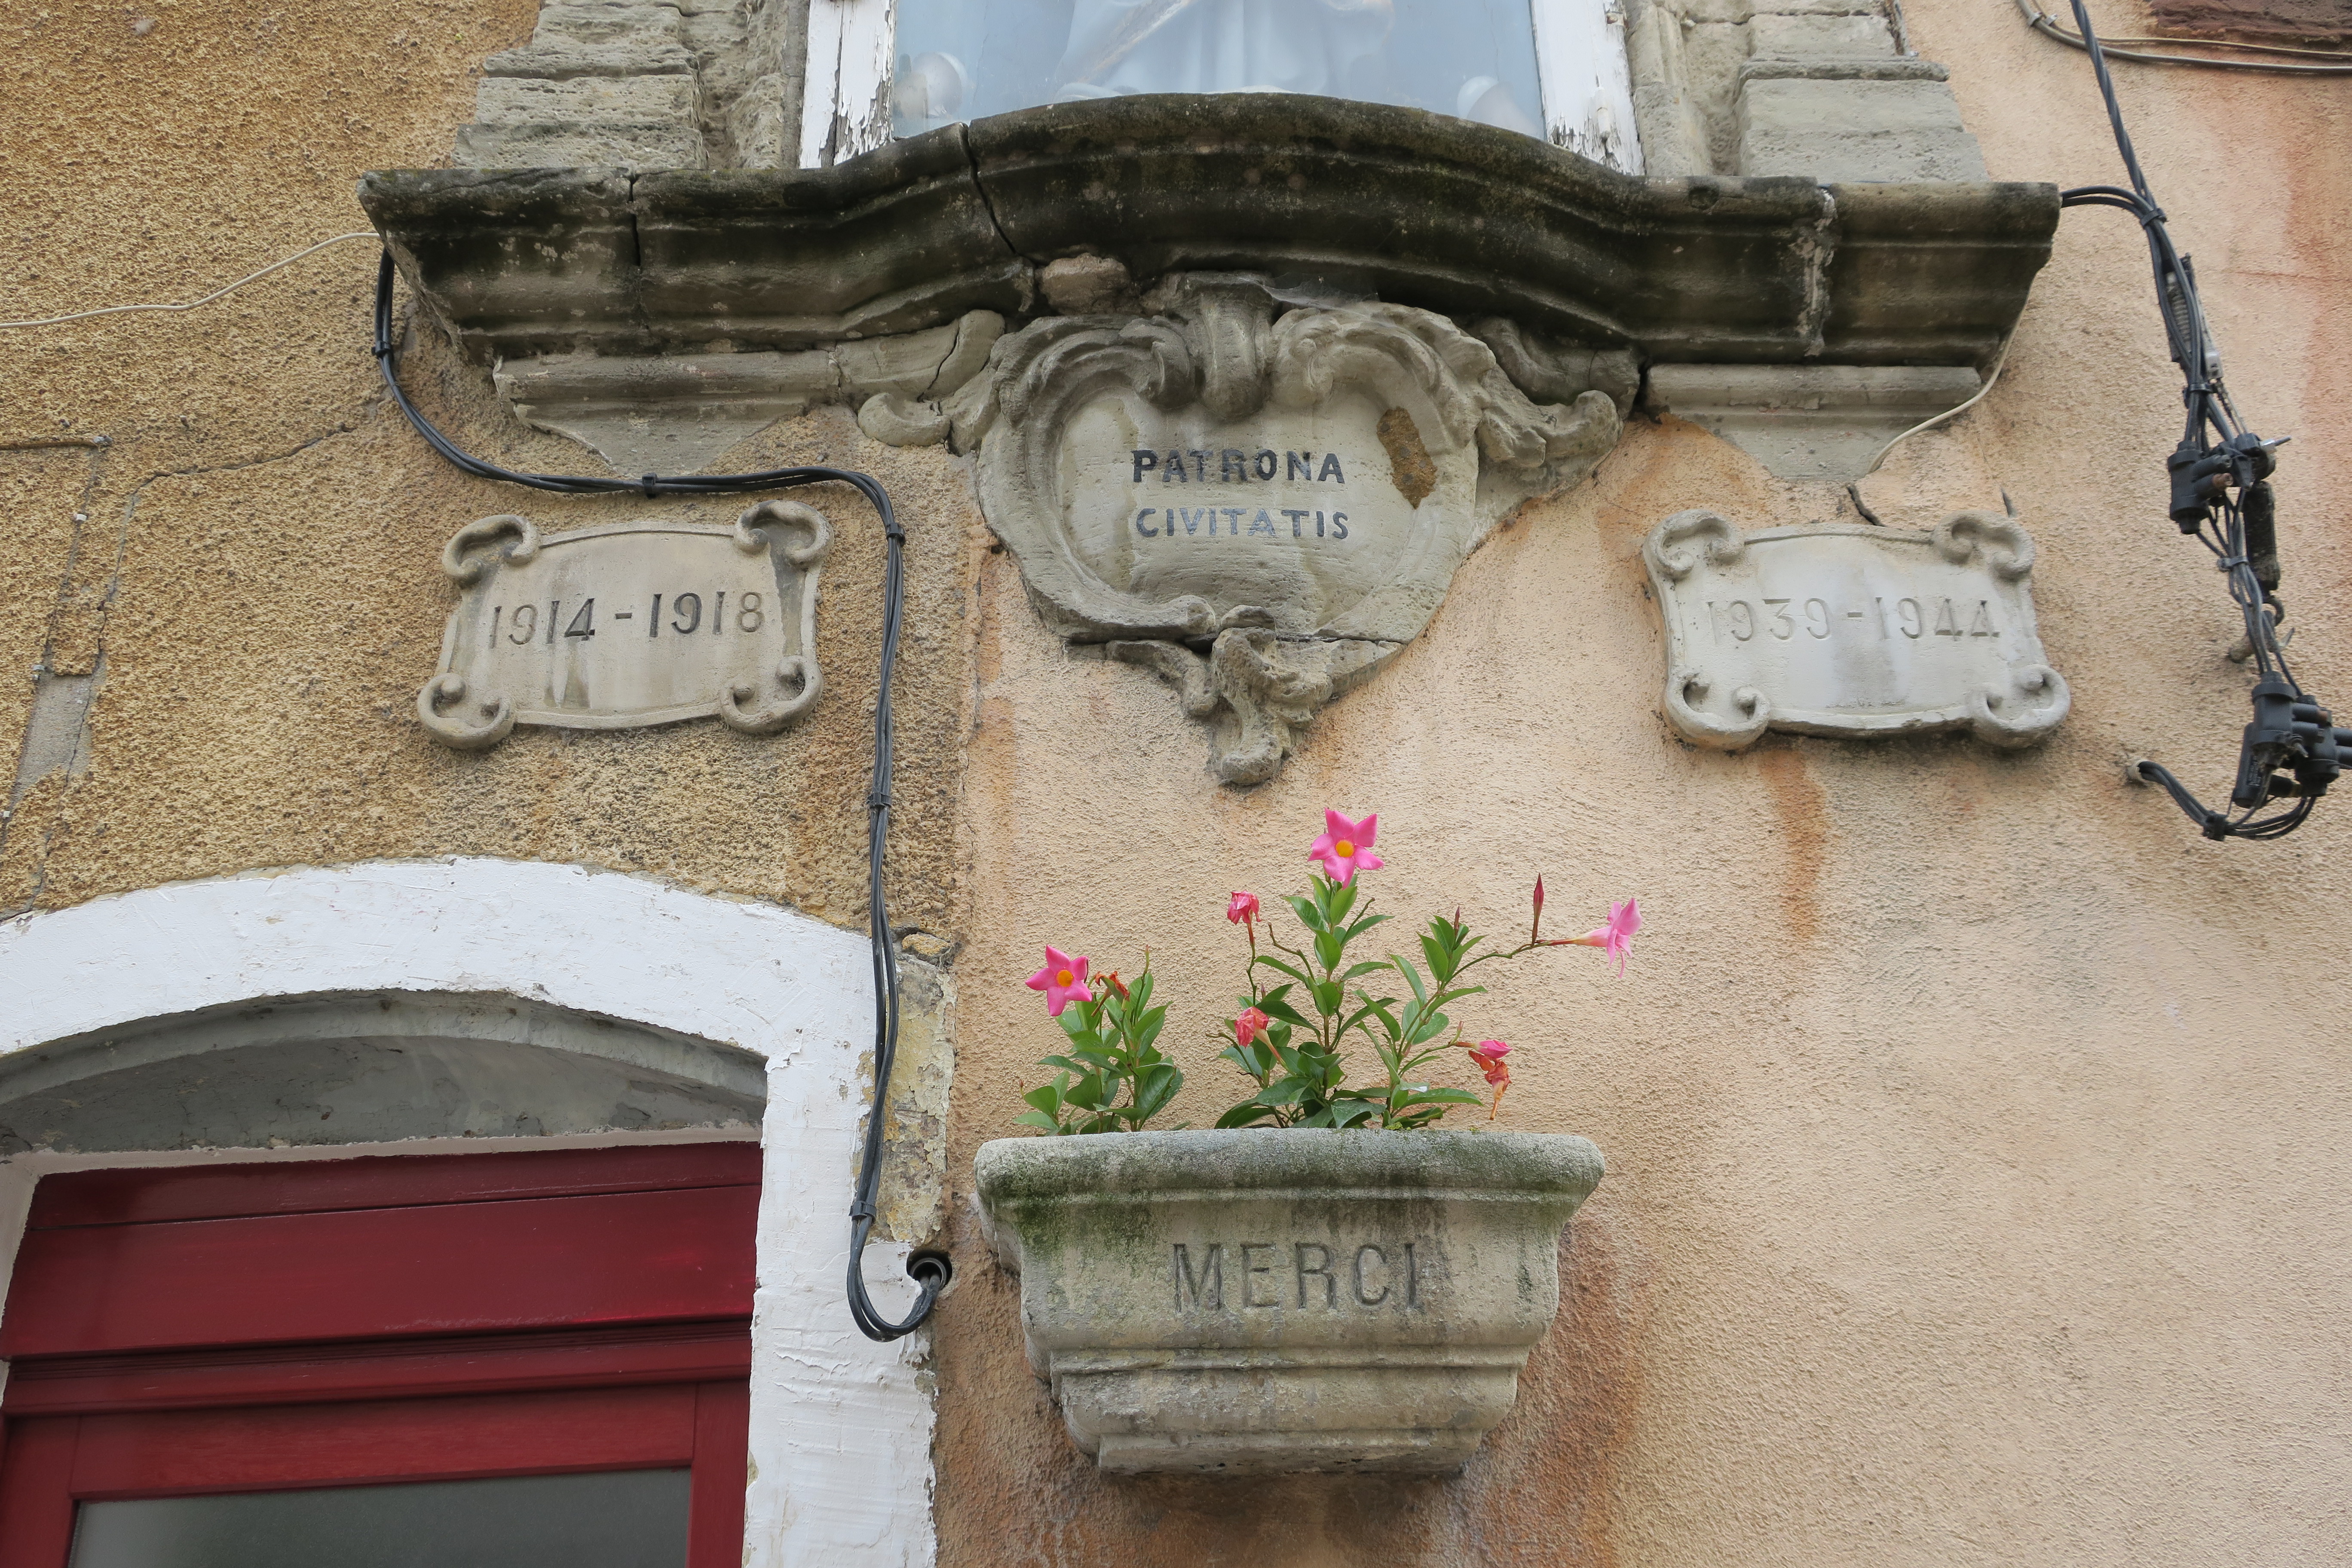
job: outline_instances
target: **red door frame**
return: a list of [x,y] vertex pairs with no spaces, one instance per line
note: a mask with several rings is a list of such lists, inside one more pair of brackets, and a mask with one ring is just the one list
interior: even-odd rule
[[12,1371],[0,1408],[0,1568],[67,1568],[76,1504],[89,1500],[627,1468],[692,1468],[688,1568],[737,1568],[742,1540],[756,1147],[729,1144],[77,1173],[41,1181],[0,1331]]

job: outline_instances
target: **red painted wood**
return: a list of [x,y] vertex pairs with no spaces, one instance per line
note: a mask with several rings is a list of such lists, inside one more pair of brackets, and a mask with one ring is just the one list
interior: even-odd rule
[[0,1413],[0,1568],[68,1568],[75,1500],[693,1465],[688,1568],[738,1568],[741,1551],[757,1151],[747,1144],[705,1146],[81,1174],[44,1179],[0,1331],[0,1352],[16,1359]]
[[144,1414],[82,1416],[69,1484],[79,1500],[172,1495],[690,1465],[696,1452],[696,1386],[656,1387]]
[[646,1147],[232,1164],[198,1168],[124,1169],[47,1175],[37,1185],[26,1225],[31,1230],[558,1196],[719,1185],[759,1185],[761,1152],[753,1142],[727,1142]]
[[[743,1381],[704,1383],[697,1391],[696,1464],[691,1484],[688,1568],[740,1568],[743,1552],[748,1435],[748,1384]],[[722,1456],[737,1456],[730,1468]]]
[[16,1363],[0,1403],[0,1414],[13,1418],[76,1413],[179,1409],[247,1404],[313,1403],[432,1395],[748,1378],[751,1355],[748,1321],[574,1331],[564,1331],[247,1351],[27,1359]]
[[749,1316],[751,1305],[756,1187],[730,1187],[45,1230],[26,1236],[0,1327],[0,1356],[54,1355]]
[[70,1481],[80,1417],[65,1417],[10,1425],[6,1468],[0,1471],[0,1568],[67,1568],[74,1520]]

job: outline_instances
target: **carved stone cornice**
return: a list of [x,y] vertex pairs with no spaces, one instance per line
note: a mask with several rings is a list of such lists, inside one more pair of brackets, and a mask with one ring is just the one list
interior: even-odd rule
[[1634,178],[1522,135],[1412,110],[1294,95],[1136,96],[1026,110],[902,142],[827,170],[622,173],[606,170],[382,172],[363,178],[360,197],[427,305],[472,357],[803,349],[845,339],[940,327],[974,310],[1022,319],[1037,313],[1035,268],[1082,252],[1116,258],[1139,280],[1175,271],[1252,271],[1313,295],[1373,297],[1465,319],[1501,315],[1564,343],[1632,350],[1653,361],[1711,363],[1985,364],[2011,327],[2048,250],[2059,207],[2053,185],[1986,183],[1819,184],[1806,178]]

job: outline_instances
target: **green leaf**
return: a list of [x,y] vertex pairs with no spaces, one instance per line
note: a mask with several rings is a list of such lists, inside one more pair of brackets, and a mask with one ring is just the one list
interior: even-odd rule
[[1271,1107],[1297,1104],[1313,1086],[1307,1079],[1297,1077],[1289,1077],[1276,1081],[1253,1097],[1251,1102]]
[[1412,965],[1402,958],[1392,955],[1389,962],[1404,978],[1412,991],[1417,1004],[1427,1005],[1428,994],[1419,974]]
[[1052,1116],[1041,1110],[1030,1110],[1014,1119],[1016,1125],[1035,1127],[1050,1132],[1058,1132],[1062,1131],[1060,1123]]
[[1252,964],[1267,966],[1302,984],[1310,983],[1311,977],[1291,963],[1273,956],[1261,954],[1252,960]]
[[1351,942],[1363,932],[1393,918],[1385,914],[1370,914],[1350,925],[1343,934],[1343,939]]
[[1312,1028],[1314,1023],[1291,1005],[1282,994],[1290,988],[1286,985],[1258,1000],[1258,1006],[1272,1018],[1297,1026]]
[[1286,897],[1285,901],[1289,904],[1297,919],[1311,931],[1321,932],[1327,929],[1325,918],[1316,900],[1308,897],[1291,895]]
[[1317,961],[1322,969],[1327,973],[1338,967],[1344,955],[1345,938],[1332,933],[1322,932],[1316,935],[1314,946]]
[[1136,1126],[1165,1108],[1181,1085],[1181,1072],[1171,1064],[1162,1064],[1150,1069],[1138,1079],[1131,1121]]
[[1058,1083],[1045,1085],[1024,1094],[1023,1100],[1039,1111],[1050,1115],[1057,1110],[1063,1102],[1063,1086]]
[[1453,955],[1448,946],[1437,933],[1424,933],[1420,939],[1420,946],[1433,979],[1441,985],[1451,979],[1454,973]]
[[1486,1103],[1480,1095],[1465,1089],[1447,1088],[1433,1088],[1424,1085],[1407,1085],[1401,1088],[1411,1092],[1391,1096],[1391,1105],[1398,1109],[1427,1104],[1456,1104],[1477,1105]]
[[1401,1025],[1394,1012],[1394,998],[1372,998],[1360,989],[1355,994],[1364,1006],[1360,1010],[1359,1016],[1369,1014],[1379,1021],[1392,1039],[1401,1034]]
[[1107,1086],[1098,1077],[1087,1076],[1070,1087],[1063,1096],[1066,1104],[1087,1110],[1096,1110],[1101,1107],[1108,1097]]
[[1252,1101],[1246,1101],[1230,1108],[1218,1120],[1214,1126],[1220,1129],[1237,1128],[1250,1125],[1265,1120],[1273,1114],[1270,1109]]

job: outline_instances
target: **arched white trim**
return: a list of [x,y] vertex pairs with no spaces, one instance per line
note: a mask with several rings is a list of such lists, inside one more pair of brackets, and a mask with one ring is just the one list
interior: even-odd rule
[[[501,992],[738,1046],[766,1058],[765,1173],[759,1237],[747,1563],[776,1568],[822,1561],[849,1568],[921,1568],[933,1561],[929,1402],[918,1384],[913,1347],[872,1345],[851,1326],[842,1295],[856,1133],[865,1107],[872,1025],[870,969],[864,939],[788,910],[681,890],[634,877],[538,863],[459,858],[293,869],[150,889],[0,923],[0,1055],[125,1024],[257,998],[349,990]],[[898,1260],[877,1247],[868,1268],[886,1310],[897,1303]]]

